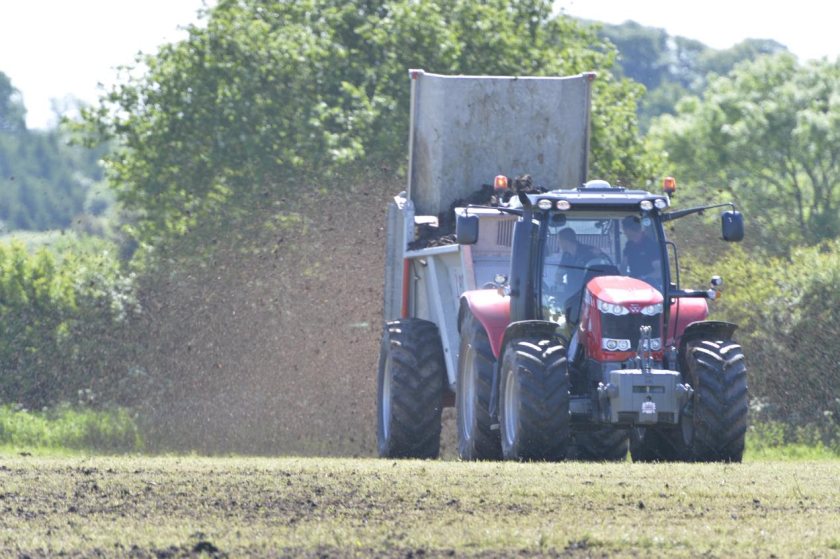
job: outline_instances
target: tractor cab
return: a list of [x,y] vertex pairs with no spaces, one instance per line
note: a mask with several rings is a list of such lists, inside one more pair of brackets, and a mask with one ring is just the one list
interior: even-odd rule
[[[602,211],[585,209],[575,212],[552,211],[545,217],[546,225],[542,242],[539,302],[540,318],[558,323],[571,335],[572,329],[579,324],[587,302],[597,301],[601,309],[612,309],[614,305],[631,305],[646,309],[653,304],[659,304],[661,318],[662,291],[665,280],[661,247],[665,245],[662,234],[652,218],[635,210],[614,210]],[[595,278],[604,278],[593,284],[594,292],[587,288]]]

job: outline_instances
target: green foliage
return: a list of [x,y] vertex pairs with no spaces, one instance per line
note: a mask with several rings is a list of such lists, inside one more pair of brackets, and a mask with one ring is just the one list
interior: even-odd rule
[[99,411],[88,409],[75,409],[66,405],[46,411],[34,412],[15,408],[9,405],[0,405],[0,447],[10,447],[14,449],[62,449],[107,452],[133,452],[142,451],[144,447],[143,439],[137,425],[128,412],[123,408]]
[[83,213],[86,195],[92,184],[102,179],[103,174],[97,163],[104,150],[102,146],[92,149],[68,145],[66,134],[60,129],[45,131],[31,131],[26,129],[24,118],[25,110],[17,92],[6,75],[0,72],[0,231],[64,229],[72,226],[75,218]]
[[679,36],[671,37],[662,29],[643,26],[631,20],[619,25],[598,24],[598,35],[616,45],[619,55],[617,60],[621,74],[644,85],[648,91],[640,106],[640,122],[645,131],[653,118],[662,114],[673,114],[679,100],[686,95],[701,95],[707,86],[710,74],[725,75],[741,62],[754,60],[764,55],[786,52],[787,48],[771,39],[747,39],[727,49],[713,49],[698,41]]
[[118,359],[121,337],[128,318],[138,310],[133,289],[133,276],[122,271],[114,253],[114,247],[103,241],[88,239],[80,242],[67,241],[54,247],[55,253],[43,248],[30,254],[21,243],[0,244],[0,321],[3,325],[3,333],[0,337],[0,401],[15,402],[35,409],[62,401],[74,401],[82,395],[86,401],[95,401],[111,395],[120,376],[122,367]]
[[631,20],[619,25],[611,25],[603,24],[598,31],[599,36],[607,39],[617,47],[619,53],[618,62],[624,75],[642,84],[649,90],[656,88],[671,77],[671,51],[669,45],[669,36],[665,30],[643,26]]
[[687,190],[707,199],[715,196],[715,189],[721,189],[726,198],[735,200],[749,217],[750,229],[766,249],[775,254],[786,254],[792,246],[802,243],[812,244],[840,235],[840,181],[840,159],[836,156],[840,148],[840,61],[816,61],[800,66],[792,56],[783,54],[739,65],[727,76],[713,79],[702,98],[686,98],[678,104],[676,116],[664,116],[651,129],[651,138],[657,150],[667,154],[672,173],[690,186]]
[[750,388],[757,421],[784,421],[794,428],[816,426],[825,434],[840,431],[840,400],[836,399],[837,369],[840,360],[840,348],[835,341],[840,338],[840,258],[840,239],[814,247],[794,249],[789,258],[768,257],[746,252],[740,247],[734,247],[713,264],[692,263],[689,282],[704,282],[714,273],[723,273],[726,283],[722,298],[714,306],[715,317],[739,324],[738,338],[745,348],[750,376]]
[[111,179],[126,206],[139,214],[139,234],[146,242],[187,232],[198,222],[224,205],[229,213],[258,204],[267,190],[291,193],[301,176],[306,183],[354,160],[399,169],[406,157],[409,93],[408,68],[417,67],[440,73],[455,73],[555,75],[597,70],[603,76],[596,81],[592,176],[637,183],[651,176],[636,129],[635,104],[642,92],[636,85],[609,77],[614,55],[609,47],[599,44],[594,33],[563,17],[551,16],[551,2],[539,0],[473,2],[461,0],[368,2],[223,0],[208,13],[205,24],[191,27],[187,40],[164,46],[156,54],[142,58],[146,73],[127,72],[124,81],[105,97],[99,107],[86,113],[89,134],[116,139],[120,148],[110,159]]
[[840,427],[837,423],[813,424],[796,426],[786,422],[770,420],[753,422],[748,429],[745,459],[750,461],[757,460],[802,460],[835,459],[840,458]]
[[0,71],[0,133],[7,132],[16,132],[25,129],[25,117],[26,111],[21,99],[20,93],[12,84],[8,76]]

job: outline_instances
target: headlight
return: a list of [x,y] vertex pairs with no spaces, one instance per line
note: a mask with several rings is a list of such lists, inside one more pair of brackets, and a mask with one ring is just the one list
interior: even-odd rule
[[664,209],[668,207],[668,203],[666,199],[662,198],[657,198],[654,202],[655,207],[660,210]]
[[605,302],[597,299],[597,306],[598,310],[604,313],[620,316],[624,315],[629,314],[629,310],[625,307],[621,305],[610,303]]
[[630,340],[626,339],[619,339],[603,338],[602,341],[602,349],[609,351],[628,351],[631,349],[631,345]]
[[562,210],[564,211],[570,209],[570,202],[566,200],[561,200],[557,201],[556,206],[558,210]]
[[[662,349],[662,342],[660,338],[651,338],[650,343],[650,351],[658,351]],[[643,339],[642,344],[642,350],[647,350],[647,344]]]
[[647,316],[653,316],[662,313],[663,309],[662,302],[657,304],[649,305],[642,308],[640,312]]
[[640,202],[640,206],[641,210],[645,211],[649,211],[653,209],[653,202],[649,200],[644,200]]
[[544,210],[546,211],[551,209],[553,205],[552,201],[548,199],[542,199],[538,201],[537,205],[540,210]]

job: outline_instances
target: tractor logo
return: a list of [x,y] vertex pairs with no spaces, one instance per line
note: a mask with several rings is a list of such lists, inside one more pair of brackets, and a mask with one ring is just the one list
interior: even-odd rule
[[641,312],[641,305],[637,304],[630,304],[629,307],[629,311],[634,314],[637,314]]

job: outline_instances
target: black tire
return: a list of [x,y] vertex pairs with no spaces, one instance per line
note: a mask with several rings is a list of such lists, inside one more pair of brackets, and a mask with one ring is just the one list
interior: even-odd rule
[[496,361],[491,348],[488,336],[484,328],[472,315],[468,313],[461,328],[461,340],[459,354],[456,400],[459,457],[464,460],[497,460],[502,457],[499,430],[490,428],[493,422],[489,412],[493,378]]
[[500,426],[503,457],[509,460],[561,460],[565,458],[570,437],[569,382],[566,349],[563,345],[551,340],[519,340],[508,343],[503,352],[500,386]]
[[633,428],[630,433],[630,452],[633,462],[666,462],[691,460],[691,456],[687,447],[683,441],[683,436],[680,429]]
[[686,354],[688,372],[695,390],[690,418],[693,429],[689,436],[692,459],[705,462],[741,462],[744,452],[747,427],[748,391],[745,361],[741,346],[730,340],[701,340],[688,343]]
[[575,459],[595,461],[626,461],[628,450],[628,434],[627,430],[606,427],[595,431],[580,432],[575,434]]
[[437,327],[432,323],[424,320],[409,318],[386,323],[382,336],[378,375],[378,424],[377,435],[379,456],[390,458],[410,458],[431,459],[439,457],[440,446],[442,399],[446,374],[442,347]]

